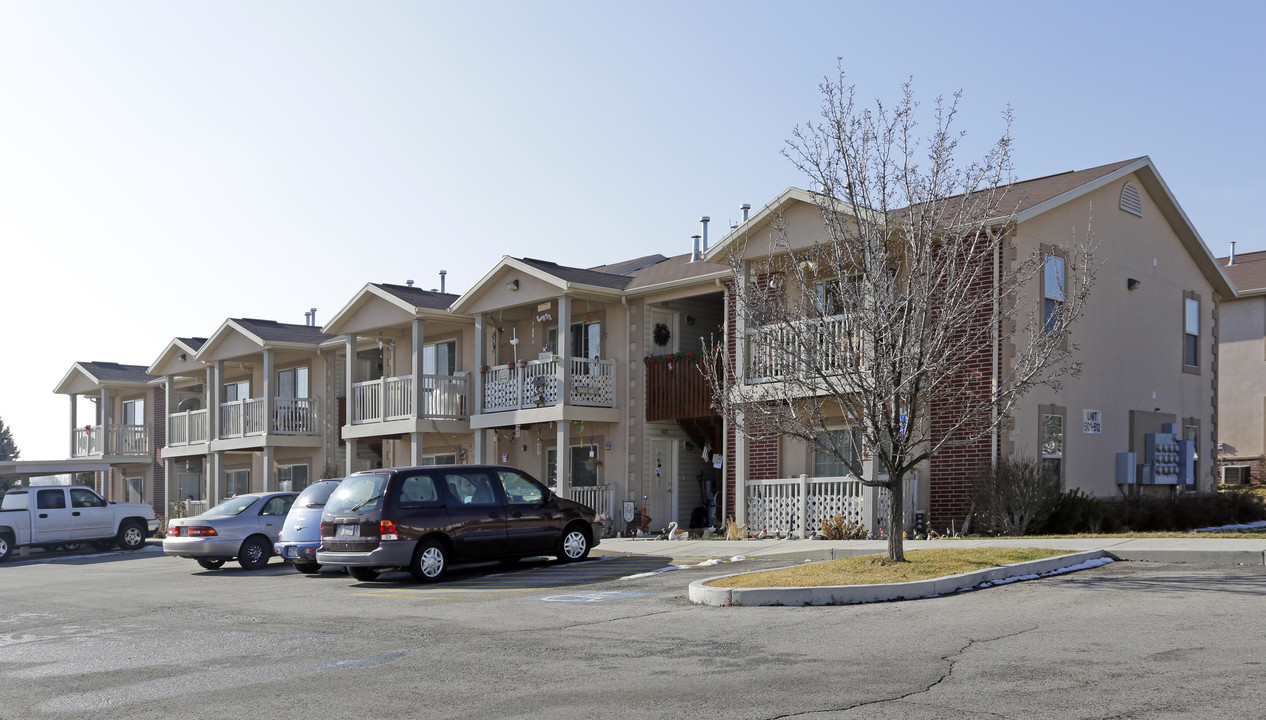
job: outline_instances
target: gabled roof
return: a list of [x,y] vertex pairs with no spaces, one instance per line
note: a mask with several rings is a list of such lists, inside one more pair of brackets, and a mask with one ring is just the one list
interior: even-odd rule
[[97,388],[143,387],[158,377],[148,374],[146,366],[136,365],[125,365],[117,363],[100,361],[76,362],[55,388],[54,392],[60,394],[68,394],[75,391],[70,388],[75,385],[83,386],[83,381]]
[[159,377],[163,374],[161,370],[164,366],[172,362],[177,356],[185,355],[181,361],[186,367],[181,369],[191,368],[199,364],[193,359],[198,351],[206,342],[206,338],[191,337],[185,338],[177,337],[168,343],[157,359],[146,369],[153,377]]
[[239,334],[262,349],[269,348],[305,349],[316,350],[321,344],[335,340],[335,336],[324,333],[320,328],[307,325],[280,323],[275,321],[249,318],[230,318],[204,343],[197,353],[198,361],[208,360],[215,348],[232,334]]
[[459,297],[458,295],[426,290],[412,286],[381,283],[368,283],[355,296],[326,323],[322,330],[331,335],[342,335],[346,323],[360,310],[376,300],[380,300],[398,308],[404,313],[411,316],[440,315],[451,317],[447,310]]
[[594,287],[616,289],[624,289],[630,282],[626,276],[595,270],[563,266],[553,262],[530,258],[522,258],[521,262],[551,276],[563,281],[569,285],[573,284],[586,285]]
[[517,258],[503,256],[499,262],[465,293],[450,306],[450,311],[457,313],[468,313],[477,300],[507,272],[519,272],[530,276],[559,290],[559,294],[578,293],[617,297],[631,283],[631,278],[595,270],[563,266],[553,262],[530,258]]
[[[1074,200],[1131,174],[1136,176],[1195,262],[1215,290],[1227,297],[1235,297],[1235,289],[1147,156],[1136,158],[1076,171],[1065,172],[1012,183],[1008,193],[1007,205],[1014,202],[1015,214],[997,219],[999,223],[1009,220],[1021,223]],[[721,256],[722,249],[732,244],[735,238],[749,235],[767,225],[787,206],[795,202],[817,204],[819,196],[796,188],[789,188],[743,223],[733,229],[708,251],[704,258],[714,260]]]
[[407,303],[416,308],[425,308],[441,310],[447,309],[460,295],[455,294],[424,290],[413,286],[405,286],[381,283],[371,283],[371,286],[379,289],[386,293]]
[[616,275],[629,275],[636,271],[643,269],[664,261],[667,258],[661,254],[655,254],[613,264],[597,266],[589,269],[593,271]]
[[691,261],[692,253],[686,253],[670,258],[664,258],[652,265],[630,272],[631,282],[627,289],[630,294],[637,294],[673,286],[726,278],[730,276],[732,270],[728,264],[711,262],[705,260]]
[[1218,258],[1218,263],[1235,286],[1240,297],[1266,294],[1266,251],[1257,251],[1235,255],[1235,265],[1228,265],[1229,257]]

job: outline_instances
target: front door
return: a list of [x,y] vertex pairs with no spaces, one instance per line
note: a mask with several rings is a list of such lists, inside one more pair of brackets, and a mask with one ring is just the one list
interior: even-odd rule
[[646,503],[651,519],[650,528],[657,531],[668,527],[670,522],[680,522],[677,516],[677,443],[676,439],[652,439],[651,444],[652,453],[651,464],[650,493]]
[[650,312],[650,325],[652,332],[652,342],[649,346],[648,355],[661,355],[679,352],[680,345],[676,330],[676,314],[670,311],[652,308]]

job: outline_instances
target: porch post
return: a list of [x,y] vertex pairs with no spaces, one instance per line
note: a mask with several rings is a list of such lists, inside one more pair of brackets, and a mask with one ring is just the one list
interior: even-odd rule
[[208,485],[207,499],[209,504],[208,507],[218,504],[220,500],[223,487],[223,475],[224,455],[224,451],[216,451],[211,454],[211,464],[207,479]]
[[798,517],[799,535],[800,539],[808,539],[809,535],[807,524],[807,503],[809,486],[808,481],[808,476],[802,473],[799,477],[798,510]]
[[[569,298],[565,296],[559,296],[557,300],[559,313],[558,324],[559,350],[558,383],[558,405],[563,406],[570,405],[571,366],[570,361],[573,354],[570,331],[570,307]],[[561,458],[566,446],[560,446],[560,487],[562,487]]]
[[[418,420],[429,415],[426,411],[424,400],[424,383],[423,378],[424,362],[425,320],[415,317],[412,322],[411,384],[412,398],[412,414],[415,430],[418,426]],[[423,432],[410,432],[410,464],[415,467],[421,464],[423,453]]]
[[[100,402],[99,406],[101,418],[100,429],[101,435],[100,440],[101,454],[104,456],[109,454],[112,449],[112,443],[110,443],[110,432],[111,402],[108,389],[101,387],[100,394]],[[107,496],[107,500],[111,499]]]
[[419,432],[410,433],[411,450],[410,453],[410,464],[415,467],[421,464],[423,456],[423,433]]
[[175,461],[170,458],[164,459],[164,486],[165,508],[162,509],[162,514],[165,518],[170,519],[175,503],[183,499],[176,497],[173,501],[175,491],[179,487],[174,483],[175,475]]
[[[475,313],[475,335],[474,350],[475,364],[470,373],[473,394],[471,415],[483,413],[484,374],[481,368],[487,364],[485,342],[485,325],[483,313]],[[477,432],[476,437],[476,462],[482,463],[481,443]]]
[[264,492],[272,492],[277,490],[275,462],[274,457],[275,453],[275,449],[271,446],[265,445],[262,454],[262,488]]
[[351,475],[355,470],[355,462],[357,451],[357,440],[354,438],[345,438],[345,475]]
[[78,395],[72,393],[70,396],[70,426],[72,431],[70,437],[70,452],[68,457],[75,458],[76,448],[76,438],[78,425],[77,416],[77,401]]
[[[346,410],[345,425],[350,426],[354,425],[356,417],[356,405],[354,391],[354,385],[356,381],[357,343],[358,339],[355,334],[347,334],[345,352],[346,356],[345,367],[345,400]],[[349,475],[351,466],[349,459],[347,466]]]
[[[172,413],[173,407],[171,402],[172,398],[172,379],[170,375],[164,376],[164,402],[165,414],[163,418],[163,422],[165,429],[164,435],[165,443],[170,444],[171,439],[170,418]],[[187,430],[188,426],[187,417],[186,418],[186,442],[188,439],[188,434]]]
[[559,497],[570,498],[570,449],[568,444],[569,438],[569,421],[560,418],[557,422],[556,441],[556,468],[557,490]]
[[218,440],[221,432],[221,420],[220,415],[222,398],[224,397],[223,385],[224,377],[224,360],[215,360],[212,368],[208,368],[208,374],[211,379],[210,396],[208,400],[208,410],[209,440]]
[[[276,394],[274,365],[275,361],[273,350],[269,348],[263,348],[263,371],[264,423],[264,431],[265,435],[271,434],[278,429],[275,425],[275,394]],[[268,471],[265,471],[265,478],[268,478]]]

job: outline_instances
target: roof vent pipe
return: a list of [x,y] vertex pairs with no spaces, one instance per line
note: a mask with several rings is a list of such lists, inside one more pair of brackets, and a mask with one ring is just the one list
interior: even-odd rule
[[409,280],[406,280],[406,286],[411,287],[413,287],[415,281],[411,279],[407,279]]
[[440,281],[440,292],[443,293],[445,292],[446,276],[447,272],[448,271],[444,270],[439,271]]
[[703,216],[699,218],[702,225],[702,251],[706,253],[708,249],[708,224],[710,221],[710,216]]
[[693,251],[691,257],[691,262],[696,262],[700,260],[700,235],[692,235],[693,245]]
[[1230,245],[1230,254],[1228,263],[1228,267],[1236,265],[1235,252],[1235,248],[1236,242],[1231,240]]
[[317,309],[314,307],[310,309],[310,325],[316,328],[316,313]]
[[746,222],[749,218],[749,213],[752,206],[748,203],[743,203],[740,207],[742,213],[743,221]]
[[304,312],[305,319],[305,326],[311,326],[311,313],[306,311]]

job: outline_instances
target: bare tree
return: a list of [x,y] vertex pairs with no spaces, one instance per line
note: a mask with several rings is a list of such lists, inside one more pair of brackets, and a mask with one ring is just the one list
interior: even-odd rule
[[[734,361],[706,365],[718,410],[736,431],[750,438],[787,436],[818,447],[861,474],[857,444],[875,461],[864,484],[885,488],[890,495],[888,557],[903,561],[904,502],[902,478],[924,460],[952,445],[976,442],[1006,423],[1019,397],[1039,386],[1059,387],[1060,378],[1079,371],[1069,330],[1083,311],[1093,279],[1091,236],[1070,238],[1067,256],[1055,259],[1036,252],[1024,257],[1008,258],[1015,221],[1009,109],[1003,115],[1005,130],[982,158],[963,167],[955,159],[962,133],[953,128],[960,95],[936,99],[931,133],[921,137],[916,118],[919,108],[907,81],[895,107],[858,108],[842,69],[822,83],[821,121],[797,128],[784,153],[806,176],[820,212],[823,233],[811,242],[776,218],[769,239],[750,253],[742,236],[729,250],[732,269],[730,304],[747,332],[727,341],[746,366],[745,377],[737,377]],[[1064,263],[1064,280],[1050,302],[1039,289],[1046,263]],[[1007,360],[994,355],[1003,332],[1015,350]],[[710,352],[725,358],[726,348],[714,345]],[[843,425],[853,433],[831,433]]]

